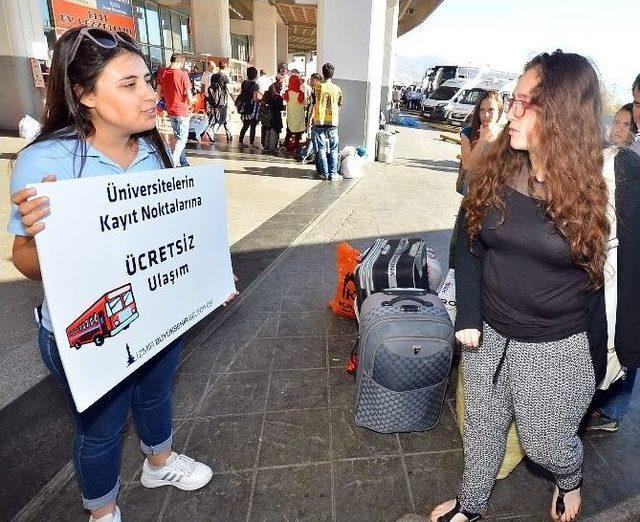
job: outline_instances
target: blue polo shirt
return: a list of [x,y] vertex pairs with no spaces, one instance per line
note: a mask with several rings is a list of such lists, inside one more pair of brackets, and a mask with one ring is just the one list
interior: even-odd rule
[[[20,152],[12,170],[10,186],[10,193],[12,194],[24,188],[29,184],[41,182],[46,175],[56,175],[58,180],[97,176],[114,175],[131,172],[155,170],[163,167],[162,159],[157,150],[143,139],[139,139],[139,152],[129,167],[124,168],[87,143],[85,161],[81,171],[82,153],[78,139],[51,139],[30,146]],[[28,236],[21,221],[17,206],[12,205],[7,228],[8,232],[15,235]],[[52,332],[50,316],[45,295],[42,307],[42,326]]]

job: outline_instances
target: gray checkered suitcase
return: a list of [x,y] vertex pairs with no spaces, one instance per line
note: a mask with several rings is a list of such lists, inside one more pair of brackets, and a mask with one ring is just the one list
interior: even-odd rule
[[435,295],[416,289],[393,289],[371,295],[365,299],[360,315],[360,339],[355,412],[355,424],[382,433],[408,432],[432,429],[437,423],[442,409],[453,353],[454,329],[442,300]]

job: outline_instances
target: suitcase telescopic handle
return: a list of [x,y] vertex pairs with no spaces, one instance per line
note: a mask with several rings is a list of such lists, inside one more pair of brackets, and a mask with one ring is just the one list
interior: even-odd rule
[[410,296],[399,296],[389,301],[381,302],[382,306],[392,306],[396,304],[401,301],[412,301],[417,303],[426,307],[433,307],[433,303],[424,300],[416,297]]
[[427,290],[420,288],[390,288],[382,290],[382,293],[386,295],[398,296],[400,295],[404,296],[408,295],[419,296],[426,295],[428,294]]

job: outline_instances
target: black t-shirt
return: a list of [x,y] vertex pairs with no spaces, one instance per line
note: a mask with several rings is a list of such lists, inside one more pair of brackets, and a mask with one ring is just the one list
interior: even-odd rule
[[227,75],[223,73],[216,73],[211,76],[211,83],[215,83],[219,84],[226,92],[227,86],[230,82],[230,81]]
[[[461,224],[456,255],[456,285],[458,292],[458,318],[455,330],[479,327],[477,312],[481,312],[481,318],[505,337],[524,342],[542,342],[562,339],[587,330],[587,290],[588,278],[586,272],[572,261],[568,244],[560,235],[538,201],[511,188],[505,186],[504,197],[506,208],[504,222],[500,223],[501,215],[497,210],[489,211],[484,220],[479,237],[472,247],[473,253],[469,251],[464,233],[464,220]],[[479,311],[472,292],[466,292],[465,285],[472,286],[471,276],[481,280],[481,307]]]
[[220,101],[218,107],[226,107],[228,102],[228,93],[227,86],[230,82],[229,78],[223,73],[216,73],[211,76],[211,85],[218,85],[221,92]]

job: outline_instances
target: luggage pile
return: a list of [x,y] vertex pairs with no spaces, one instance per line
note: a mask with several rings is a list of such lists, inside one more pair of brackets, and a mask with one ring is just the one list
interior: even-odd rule
[[359,339],[350,363],[357,368],[355,416],[355,424],[382,433],[389,433],[428,430],[437,424],[443,405],[453,355],[454,329],[445,305],[437,294],[442,284],[443,274],[436,256],[422,238],[403,238],[399,240],[378,239],[364,254],[355,272],[356,290],[355,310],[359,321]]

